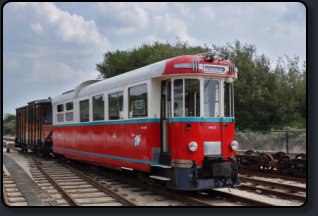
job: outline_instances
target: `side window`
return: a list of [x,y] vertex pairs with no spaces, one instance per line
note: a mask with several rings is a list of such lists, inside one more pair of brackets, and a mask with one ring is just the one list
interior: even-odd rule
[[63,112],[64,108],[64,105],[63,104],[59,104],[58,106],[57,104],[57,112]]
[[111,94],[108,96],[109,100],[108,99],[109,107],[109,120],[116,120],[121,118],[122,116],[123,118],[123,92],[119,92],[117,93]]
[[148,115],[147,110],[147,87],[146,83],[141,85],[129,88],[129,117],[131,118],[140,117],[144,117]]
[[98,95],[93,97],[93,119],[94,121],[99,120],[104,120],[104,95]]
[[[65,115],[66,122],[67,121],[73,121],[73,112],[66,112]],[[73,109],[73,102],[69,102],[65,104],[66,108],[66,111],[74,110]]]
[[234,92],[233,91],[234,87],[233,83],[230,83],[224,82],[224,116],[227,117],[234,117],[234,96]]
[[73,110],[73,102],[69,102],[64,105],[66,105],[66,109],[67,111],[72,110]]
[[86,101],[80,101],[80,122],[88,122],[89,120],[89,100],[84,100]]
[[58,111],[57,118],[58,123],[59,122],[63,122],[64,120],[64,114],[59,112],[63,112],[64,110],[64,104],[60,104],[58,105],[57,106],[57,113]]
[[179,117],[183,116],[183,79],[176,79],[178,80],[174,80],[174,115],[175,117]]

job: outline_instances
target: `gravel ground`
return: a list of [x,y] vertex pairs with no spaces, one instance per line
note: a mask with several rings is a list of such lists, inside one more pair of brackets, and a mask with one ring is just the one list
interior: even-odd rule
[[[6,153],[6,148],[3,148],[3,154],[4,154],[10,157],[16,161],[26,172],[33,180],[33,178],[31,174],[29,165],[29,161],[32,160],[27,154],[24,154],[20,152],[13,149],[11,149],[9,153],[7,151]],[[7,173],[9,173],[6,169],[5,167],[5,169]],[[4,167],[6,166],[2,166]]]

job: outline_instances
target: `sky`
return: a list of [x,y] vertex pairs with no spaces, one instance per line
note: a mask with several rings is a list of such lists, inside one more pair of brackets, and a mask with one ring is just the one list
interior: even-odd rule
[[257,54],[263,54],[268,57],[273,67],[279,58],[286,55],[290,57],[298,56],[302,64],[306,59],[306,9],[304,5],[298,2],[262,2],[254,3],[200,2],[156,2],[150,3],[146,2],[104,3],[100,2],[90,3],[83,2],[79,3],[66,2],[50,3],[20,3],[12,2],[6,4],[3,9],[3,113],[15,114],[15,108],[23,106],[28,102],[55,96],[74,88],[82,82],[87,80],[96,79],[100,73],[96,70],[96,64],[103,62],[103,54],[109,51],[133,49],[145,43],[151,43],[155,41],[175,43],[177,38],[187,42],[191,46],[223,46],[238,40],[244,44],[254,44],[257,49]]

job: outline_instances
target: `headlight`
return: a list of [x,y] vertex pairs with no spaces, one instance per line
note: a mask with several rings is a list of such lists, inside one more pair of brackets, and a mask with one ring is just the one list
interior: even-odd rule
[[238,142],[237,141],[233,141],[232,140],[231,145],[232,150],[236,151],[238,148]]
[[193,152],[195,152],[197,150],[198,146],[196,142],[193,141],[189,143],[189,150]]

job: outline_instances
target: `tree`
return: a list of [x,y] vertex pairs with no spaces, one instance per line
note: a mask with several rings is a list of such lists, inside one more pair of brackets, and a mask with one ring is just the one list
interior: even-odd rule
[[237,129],[268,130],[273,128],[278,129],[284,128],[286,124],[296,127],[306,127],[306,71],[305,62],[302,70],[298,69],[299,58],[295,57],[292,59],[285,55],[285,62],[281,57],[277,62],[276,68],[271,69],[269,59],[264,55],[258,55],[256,46],[252,44],[243,44],[239,41],[235,41],[224,46],[213,45],[210,49],[206,44],[204,47],[198,46],[190,46],[185,42],[178,41],[174,44],[155,42],[151,44],[145,44],[131,50],[119,50],[105,53],[103,62],[97,64],[96,67],[100,73],[99,78],[108,78],[166,59],[183,55],[190,55],[207,52],[211,50],[216,50],[223,54],[234,58],[236,66],[239,70],[238,79],[235,83],[235,107],[236,125]]
[[3,124],[3,135],[15,135],[16,121],[16,116],[12,114],[6,114],[4,115]]

